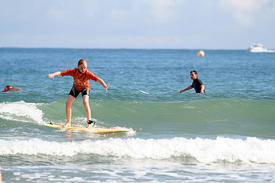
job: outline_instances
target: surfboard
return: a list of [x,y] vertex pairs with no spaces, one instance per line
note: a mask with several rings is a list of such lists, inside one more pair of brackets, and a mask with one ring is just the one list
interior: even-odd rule
[[68,127],[64,127],[64,125],[54,124],[45,124],[45,126],[55,128],[67,130],[72,131],[88,132],[97,133],[95,134],[100,134],[117,133],[127,132],[131,131],[129,129],[121,128],[103,128],[93,127],[89,128],[81,126],[74,126]]

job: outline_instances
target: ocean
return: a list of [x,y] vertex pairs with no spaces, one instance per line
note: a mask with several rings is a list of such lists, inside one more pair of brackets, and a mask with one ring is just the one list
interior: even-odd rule
[[[251,53],[246,50],[205,50],[206,57],[196,57],[199,50],[149,49],[88,49],[0,48],[0,85],[1,89],[8,85],[22,88],[19,92],[0,92],[0,164],[3,183],[44,182],[236,182],[275,182],[275,53]],[[63,124],[66,122],[65,103],[73,82],[72,77],[55,77],[52,81],[47,75],[54,72],[74,68],[81,57],[88,61],[88,69],[101,78],[110,86],[107,94],[99,83],[91,81],[90,104],[93,118],[99,127],[121,127],[129,129],[130,133],[112,134],[98,134],[66,131],[43,126],[47,123]],[[81,96],[79,96],[72,106],[72,124],[86,126],[86,119]],[[189,75],[191,70],[196,70],[206,89],[206,94],[197,94],[193,89],[180,94],[179,91],[191,85],[192,81]]]

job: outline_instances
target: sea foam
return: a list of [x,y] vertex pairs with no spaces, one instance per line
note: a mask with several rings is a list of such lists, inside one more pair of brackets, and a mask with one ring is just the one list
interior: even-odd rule
[[199,138],[191,139],[179,137],[168,139],[149,139],[131,138],[121,139],[113,138],[101,140],[87,140],[79,142],[52,142],[39,139],[21,140],[0,140],[0,155],[14,155],[18,154],[29,155],[35,155],[66,156],[74,156],[80,154],[87,154],[105,156],[111,156],[123,158],[144,159],[157,159],[157,160],[181,157],[192,158],[196,159],[197,161],[207,163],[220,161],[231,162],[261,163],[275,164],[275,140],[267,139],[259,139],[254,137],[250,137],[245,139],[235,139],[222,137],[218,137],[215,139],[207,139]]
[[42,124],[44,123],[42,118],[43,116],[43,112],[39,109],[36,107],[40,104],[34,103],[27,103],[23,101],[18,101],[20,102],[1,103],[0,108],[0,118],[8,120],[14,120],[26,122],[33,121]]

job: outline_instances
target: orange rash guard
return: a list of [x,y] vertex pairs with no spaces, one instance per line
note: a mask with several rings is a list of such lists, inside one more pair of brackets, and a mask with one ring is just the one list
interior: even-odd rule
[[94,80],[95,82],[98,81],[99,78],[91,72],[88,69],[84,74],[80,73],[78,68],[74,68],[69,70],[61,71],[61,76],[72,76],[74,79],[73,87],[78,91],[80,91],[84,89],[89,89],[90,91],[90,84],[88,80]]

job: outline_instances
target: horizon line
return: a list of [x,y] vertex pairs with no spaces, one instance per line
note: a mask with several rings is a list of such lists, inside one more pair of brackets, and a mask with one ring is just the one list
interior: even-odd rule
[[0,46],[0,49],[6,48],[13,49],[86,49],[97,50],[95,49],[102,50],[123,50],[121,49],[128,50],[246,50],[249,48],[235,48],[237,49],[231,48],[122,48],[124,47],[119,48],[109,47],[111,48],[103,47],[95,47],[91,48],[79,47],[43,47],[33,47],[9,46]]

